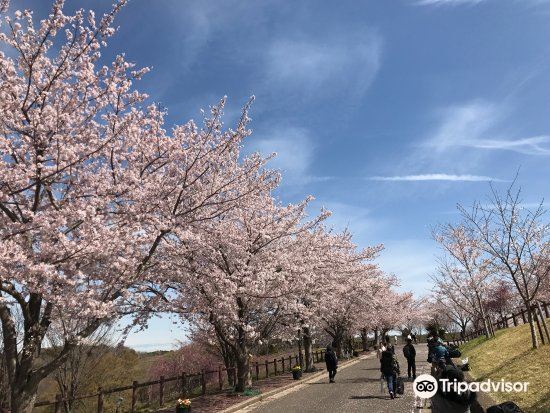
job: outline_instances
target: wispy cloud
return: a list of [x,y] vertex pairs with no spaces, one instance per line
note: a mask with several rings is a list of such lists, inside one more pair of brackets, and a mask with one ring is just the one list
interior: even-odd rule
[[313,176],[310,172],[310,168],[314,160],[315,146],[308,130],[304,128],[296,127],[286,127],[279,130],[271,136],[251,140],[249,150],[254,152],[258,152],[264,155],[276,154],[275,158],[269,163],[269,167],[280,170],[283,174],[282,179],[282,183],[288,185],[299,186],[314,182],[324,182],[332,179],[331,177],[323,176]]
[[459,175],[440,173],[434,173],[432,174],[406,175],[400,176],[376,176],[367,178],[368,180],[377,181],[452,181],[475,182],[503,182],[502,180],[488,176],[470,175]]
[[295,37],[288,39],[278,39],[271,43],[266,55],[266,80],[270,88],[276,87],[298,93],[311,95],[317,92],[324,95],[339,91],[361,95],[371,85],[381,65],[382,38],[372,31],[357,32],[346,32],[346,35],[336,35],[328,40]]
[[434,6],[453,5],[451,6],[468,4],[473,5],[478,4],[486,0],[420,0],[416,2],[417,5],[428,6]]
[[533,137],[514,140],[483,139],[481,139],[475,142],[466,142],[466,146],[485,149],[491,149],[508,150],[531,155],[550,155],[550,147],[545,147],[544,144],[550,144],[550,135],[542,135]]
[[459,147],[493,150],[502,150],[531,155],[550,155],[550,135],[542,135],[530,137],[514,138],[508,136],[499,131],[499,127],[509,111],[506,107],[482,100],[475,100],[462,105],[452,106],[442,111],[440,125],[432,137],[426,140],[422,146],[430,147],[438,152],[442,152]]

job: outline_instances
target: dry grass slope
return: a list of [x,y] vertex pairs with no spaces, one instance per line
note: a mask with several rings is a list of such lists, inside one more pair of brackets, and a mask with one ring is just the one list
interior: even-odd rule
[[531,349],[530,333],[528,324],[516,327],[498,331],[495,338],[490,340],[479,338],[471,341],[461,347],[464,356],[469,356],[473,376],[480,381],[490,378],[493,382],[503,380],[514,382],[529,382],[528,393],[492,393],[493,398],[500,402],[511,400],[518,404],[526,413],[550,413],[550,345],[545,345],[535,350]]

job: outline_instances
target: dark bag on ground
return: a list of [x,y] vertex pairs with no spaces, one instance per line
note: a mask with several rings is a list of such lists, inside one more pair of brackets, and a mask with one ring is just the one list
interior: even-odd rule
[[523,413],[523,411],[514,403],[509,401],[507,402],[501,403],[501,404],[489,407],[486,412],[489,413]]
[[397,377],[397,380],[396,393],[400,395],[404,394],[404,387],[405,389],[404,381],[402,377]]

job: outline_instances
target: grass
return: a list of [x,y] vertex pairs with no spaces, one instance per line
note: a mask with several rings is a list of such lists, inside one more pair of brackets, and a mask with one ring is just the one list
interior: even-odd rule
[[494,339],[488,339],[481,337],[477,338],[461,346],[462,357],[468,356],[472,375],[479,382],[490,378],[493,381],[529,382],[528,392],[512,393],[491,393],[492,397],[500,403],[509,400],[515,402],[527,413],[550,413],[550,345],[541,346],[537,349],[532,349],[529,324],[497,331]]

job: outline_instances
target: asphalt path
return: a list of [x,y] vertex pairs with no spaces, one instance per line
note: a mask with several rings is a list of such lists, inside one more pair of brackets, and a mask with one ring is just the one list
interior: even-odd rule
[[[390,399],[385,383],[381,383],[380,363],[375,354],[370,354],[365,358],[347,367],[340,369],[336,376],[336,383],[328,383],[328,375],[318,379],[282,392],[239,411],[241,412],[268,413],[303,413],[336,412],[417,413],[430,411],[423,408],[423,400],[415,397],[412,388],[412,380],[407,379],[407,365],[402,353],[402,346],[397,346],[396,351],[401,369],[401,375],[405,380],[405,395],[398,395],[396,399]],[[416,358],[417,374],[429,373],[429,367],[426,361],[427,355],[427,349],[426,344],[417,344],[416,348],[417,354]]]

